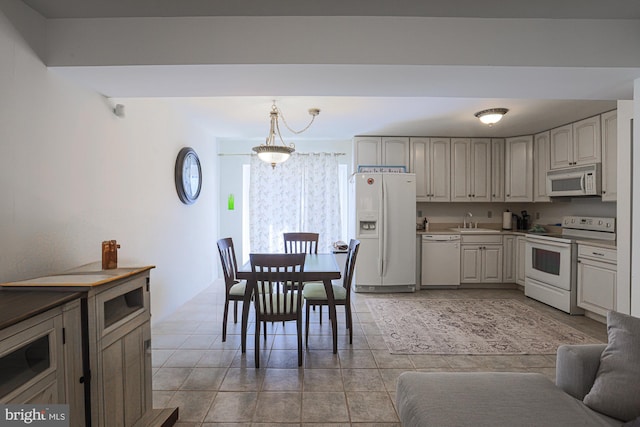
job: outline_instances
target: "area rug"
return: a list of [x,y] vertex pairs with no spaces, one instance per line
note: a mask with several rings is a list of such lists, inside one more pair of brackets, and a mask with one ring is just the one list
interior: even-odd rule
[[504,354],[555,354],[559,345],[597,343],[601,342],[526,305],[513,299],[446,299],[370,298],[367,303],[389,349],[392,354],[473,354],[477,355]]

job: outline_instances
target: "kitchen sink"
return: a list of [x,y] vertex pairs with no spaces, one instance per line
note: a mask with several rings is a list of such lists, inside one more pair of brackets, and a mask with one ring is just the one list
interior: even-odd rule
[[465,228],[457,227],[455,228],[450,228],[450,230],[458,232],[467,234],[471,234],[478,233],[478,234],[485,233],[499,233],[499,230],[482,228]]

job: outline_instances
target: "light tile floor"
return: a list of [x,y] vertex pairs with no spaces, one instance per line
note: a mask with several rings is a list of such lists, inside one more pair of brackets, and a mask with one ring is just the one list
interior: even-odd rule
[[[224,301],[223,284],[219,282],[199,294],[168,318],[152,327],[153,395],[154,408],[180,406],[178,426],[279,426],[283,425],[314,426],[400,426],[395,407],[396,378],[404,371],[515,371],[540,372],[555,380],[555,355],[480,356],[460,355],[390,355],[366,303],[367,294],[352,294],[354,318],[353,345],[349,344],[345,328],[343,307],[338,308],[339,341],[337,356],[331,352],[331,330],[325,310],[322,325],[318,321],[318,312],[312,312],[309,346],[304,352],[303,368],[298,368],[295,322],[274,324],[269,327],[267,342],[260,345],[261,369],[254,369],[253,323],[249,325],[248,348],[246,355],[240,352],[240,324],[234,324],[231,311],[226,343],[221,341],[222,310]],[[414,296],[438,298],[514,298],[588,334],[606,343],[606,326],[583,316],[571,316],[525,297],[519,290],[465,290],[421,290],[414,294],[401,294],[404,298]]]

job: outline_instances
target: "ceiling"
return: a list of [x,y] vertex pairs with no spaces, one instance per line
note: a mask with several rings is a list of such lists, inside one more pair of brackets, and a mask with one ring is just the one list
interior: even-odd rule
[[[352,66],[338,69],[328,66],[302,70],[289,66],[254,68],[250,78],[242,79],[243,68],[231,65],[227,68],[194,67],[186,79],[182,68],[179,76],[169,67],[155,67],[151,75],[149,67],[61,67],[56,71],[125,105],[134,105],[134,98],[161,98],[209,129],[216,137],[234,139],[262,139],[266,136],[272,100],[276,99],[292,129],[301,129],[309,122],[308,108],[319,108],[321,112],[313,126],[296,140],[308,139],[317,140],[349,139],[354,135],[404,135],[500,137],[533,133],[616,108],[615,99],[623,99],[618,84],[637,71],[620,69],[607,86],[594,86],[595,76],[582,75],[583,70],[554,70],[554,75],[546,75],[547,70],[522,69],[518,76],[502,75],[499,69],[454,69],[447,67],[424,67],[417,70],[408,66],[374,69],[366,75],[356,72]],[[75,18],[173,16],[416,16],[449,17],[622,19],[640,19],[640,0],[509,0],[451,0],[444,2],[405,0],[271,0],[132,0],[22,0],[46,18]],[[510,110],[503,120],[491,128],[480,123],[473,115],[477,110],[504,106]],[[216,73],[217,86],[199,85],[201,75]],[[386,79],[390,72],[411,78]],[[264,76],[265,81],[256,80],[255,75]],[[541,84],[531,85],[536,78]]]
[[198,0],[22,0],[27,4],[47,18],[74,18],[176,16],[397,16],[511,18],[567,18],[590,19],[640,19],[640,3],[635,0],[485,0],[449,0],[445,1],[387,0]]

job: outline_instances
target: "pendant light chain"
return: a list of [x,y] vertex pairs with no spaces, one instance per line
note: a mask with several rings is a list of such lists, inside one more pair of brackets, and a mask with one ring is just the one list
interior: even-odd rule
[[274,101],[273,107],[272,108],[279,114],[282,119],[282,121],[287,129],[291,132],[297,135],[302,133],[309,129],[311,125],[312,125],[314,121],[316,116],[320,113],[318,109],[311,109],[310,108],[309,113],[312,117],[312,118],[308,125],[301,130],[297,131],[291,128],[288,124],[281,110],[276,106]]

